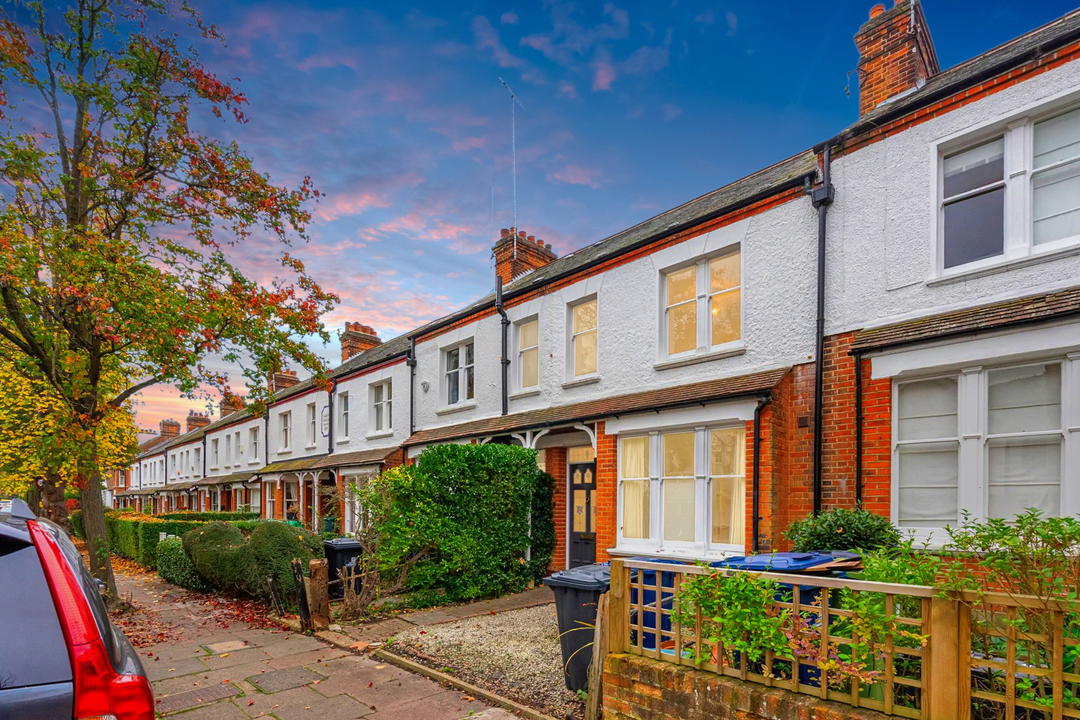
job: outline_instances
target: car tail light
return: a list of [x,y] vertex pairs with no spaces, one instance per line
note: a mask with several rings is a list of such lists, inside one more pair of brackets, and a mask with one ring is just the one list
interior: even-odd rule
[[73,570],[64,557],[54,537],[36,521],[29,521],[27,525],[42,563],[62,625],[72,665],[74,693],[74,720],[152,720],[154,716],[154,702],[151,687],[145,677],[117,674],[111,664],[91,609]]

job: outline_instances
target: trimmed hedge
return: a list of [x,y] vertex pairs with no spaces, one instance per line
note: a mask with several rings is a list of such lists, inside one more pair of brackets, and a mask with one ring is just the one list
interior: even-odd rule
[[243,532],[229,523],[221,522],[212,522],[192,530],[183,536],[183,547],[198,573],[215,587],[235,592],[245,592],[249,585],[249,573],[250,559],[247,552],[247,542]]
[[171,583],[190,590],[201,592],[207,592],[214,588],[199,574],[184,549],[182,540],[178,538],[167,538],[156,545],[156,557],[158,573],[162,578]]
[[156,548],[160,541],[161,533],[180,537],[191,530],[204,524],[199,522],[189,521],[161,520],[155,515],[135,523],[138,536],[138,542],[135,560],[146,567],[156,568]]
[[244,521],[257,520],[261,517],[259,513],[245,512],[215,512],[177,511],[179,512],[157,514],[154,517],[166,520],[176,520],[201,522],[222,521]]
[[74,535],[79,538],[85,540],[85,529],[83,521],[83,510],[79,509],[69,514],[69,519],[72,529]]

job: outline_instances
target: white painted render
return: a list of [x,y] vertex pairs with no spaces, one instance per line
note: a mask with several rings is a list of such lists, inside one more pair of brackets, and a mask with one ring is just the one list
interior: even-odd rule
[[937,272],[936,247],[938,215],[937,168],[939,144],[961,141],[967,136],[992,131],[1034,111],[1080,101],[1080,62],[1072,62],[928,121],[837,159],[832,166],[837,199],[829,212],[827,279],[827,334],[836,333],[1076,285],[1080,277],[1080,245],[1041,262],[1025,261],[955,277],[941,279]]
[[[244,472],[251,472],[259,469],[265,465],[265,454],[266,432],[264,419],[260,416],[249,418],[243,421],[207,432],[205,436],[206,452],[206,477],[221,476]],[[224,456],[225,438],[230,435],[233,437],[233,459],[227,464]],[[259,435],[257,453],[251,448],[250,433],[251,428],[259,428]],[[216,439],[219,449],[219,458],[216,467],[213,461],[213,444]],[[239,431],[241,452],[236,453],[235,438]]]
[[[409,406],[410,370],[403,359],[394,363],[360,375],[354,375],[338,381],[335,391],[334,453],[353,452],[372,449],[398,447],[408,438],[410,429]],[[390,381],[392,385],[392,419],[390,431],[375,431],[373,411],[373,386]],[[349,394],[349,430],[347,438],[342,432],[340,396],[343,392]]]
[[[809,199],[799,199],[624,264],[507,310],[511,322],[510,413],[744,374],[806,362],[812,358],[814,343],[816,219]],[[661,273],[712,253],[721,254],[739,245],[742,253],[742,344],[736,350],[669,366],[658,365],[663,347]],[[417,430],[499,415],[501,334],[500,317],[495,314],[417,345],[416,412]],[[598,373],[585,384],[569,382],[569,305],[593,296],[598,300]],[[475,401],[454,409],[446,407],[443,371],[444,350],[472,338],[475,344]],[[539,319],[540,392],[521,393],[515,347],[517,323],[534,317]]]
[[197,440],[168,448],[167,452],[168,484],[173,484],[193,481],[201,478],[203,473],[202,456],[202,437]]
[[[270,443],[269,464],[325,454],[329,452],[330,438],[323,434],[323,413],[328,412],[329,394],[321,390],[311,390],[269,407],[269,420],[266,435]],[[291,413],[292,435],[288,449],[281,446],[281,416],[286,413]],[[310,440],[307,423],[307,405],[314,403],[316,424],[314,443]]]

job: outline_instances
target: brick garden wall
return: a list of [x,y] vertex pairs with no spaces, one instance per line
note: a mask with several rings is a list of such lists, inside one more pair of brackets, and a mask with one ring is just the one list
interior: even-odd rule
[[566,462],[567,448],[546,448],[546,470],[554,479],[553,499],[554,503],[553,513],[556,538],[556,543],[551,562],[550,569],[554,571],[565,569],[567,553],[567,485],[567,467]]
[[884,720],[889,716],[783,690],[749,683],[692,668],[626,654],[612,654],[606,660],[604,674],[603,718],[607,720],[807,720]]

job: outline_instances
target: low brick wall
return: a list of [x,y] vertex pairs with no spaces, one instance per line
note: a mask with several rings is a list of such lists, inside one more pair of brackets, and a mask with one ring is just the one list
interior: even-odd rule
[[783,690],[750,683],[687,667],[627,654],[612,654],[607,659],[604,672],[604,720],[810,720],[889,720],[888,716],[878,713]]

